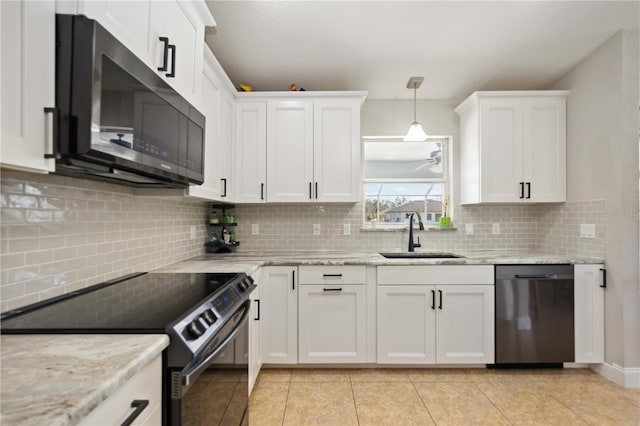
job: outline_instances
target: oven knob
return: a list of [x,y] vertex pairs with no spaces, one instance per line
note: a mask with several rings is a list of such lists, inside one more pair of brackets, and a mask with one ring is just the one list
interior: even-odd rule
[[202,324],[197,319],[193,321],[187,326],[188,330],[192,337],[197,338],[198,338],[203,335],[205,330]]
[[242,293],[246,290],[245,284],[243,282],[239,282],[237,285],[238,290]]
[[205,310],[201,316],[207,324],[212,325],[217,321],[217,318],[210,309],[206,311]]

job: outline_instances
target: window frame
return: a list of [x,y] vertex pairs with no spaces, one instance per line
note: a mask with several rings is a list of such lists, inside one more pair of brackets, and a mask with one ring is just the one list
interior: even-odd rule
[[[406,221],[400,222],[388,222],[366,221],[366,206],[367,194],[364,186],[369,183],[414,183],[418,184],[429,183],[441,183],[443,192],[442,199],[448,198],[449,202],[448,207],[448,217],[453,218],[452,187],[453,183],[452,174],[453,167],[452,160],[452,136],[444,135],[434,135],[428,137],[425,142],[432,141],[442,142],[443,166],[442,179],[429,178],[415,179],[408,178],[386,179],[377,178],[367,179],[365,175],[366,171],[366,165],[364,157],[365,143],[378,142],[402,142],[405,136],[363,136],[362,139],[362,178],[361,182],[362,188],[362,211],[361,216],[363,229],[381,230],[385,231],[392,230],[404,230],[408,228]],[[426,222],[426,218],[423,218],[425,228],[439,229],[438,222]],[[414,228],[418,228],[417,219],[414,223]]]

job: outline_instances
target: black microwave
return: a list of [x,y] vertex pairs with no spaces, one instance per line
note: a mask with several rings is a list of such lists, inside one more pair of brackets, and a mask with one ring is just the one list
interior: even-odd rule
[[56,91],[54,152],[48,155],[56,158],[56,173],[70,176],[100,180],[137,187],[185,187],[191,184],[202,184],[204,175],[205,117],[134,54],[97,22],[81,15],[67,15],[57,14],[56,19]]

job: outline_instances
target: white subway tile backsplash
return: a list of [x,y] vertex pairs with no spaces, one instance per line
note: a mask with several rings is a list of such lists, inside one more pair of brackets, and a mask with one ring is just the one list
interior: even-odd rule
[[[178,198],[135,197],[129,188],[56,176],[3,174],[0,197],[2,282],[0,288],[0,309],[7,310],[134,272],[150,270],[202,254],[207,230],[205,222],[209,210],[206,203]],[[453,231],[417,232],[425,250],[517,249],[538,249],[551,253],[604,258],[605,251],[605,205],[601,199],[550,205],[456,206]],[[406,250],[407,232],[378,232],[362,229],[362,206],[358,204],[282,204],[278,205],[237,205],[233,212],[239,224],[236,237],[242,243],[237,251],[299,250],[337,250],[371,252],[379,251]],[[578,232],[580,223],[595,223],[596,239],[581,239]],[[312,235],[312,223],[321,223],[322,235]],[[465,223],[474,223],[474,235],[464,234]],[[252,223],[260,224],[260,235],[251,235]],[[343,235],[343,224],[351,224],[351,235]],[[492,223],[500,223],[500,234],[493,235]],[[196,226],[196,240],[190,238],[190,226]]]
[[[204,253],[205,219],[208,211],[204,202],[177,198],[135,197],[130,188],[51,175],[43,175],[3,173],[1,185],[0,217],[2,225],[0,238],[2,278],[0,289],[0,310],[12,309],[66,292],[79,289],[133,272],[150,270]],[[191,240],[189,230],[190,225],[195,226],[200,239]]]

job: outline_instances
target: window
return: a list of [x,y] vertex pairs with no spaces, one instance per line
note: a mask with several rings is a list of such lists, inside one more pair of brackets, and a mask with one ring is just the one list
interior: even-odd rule
[[391,227],[405,227],[405,219],[411,212],[418,212],[426,224],[436,224],[442,215],[442,202],[448,194],[448,138],[430,138],[423,142],[405,142],[398,138],[382,138],[372,137],[364,139],[364,223],[372,226]]

